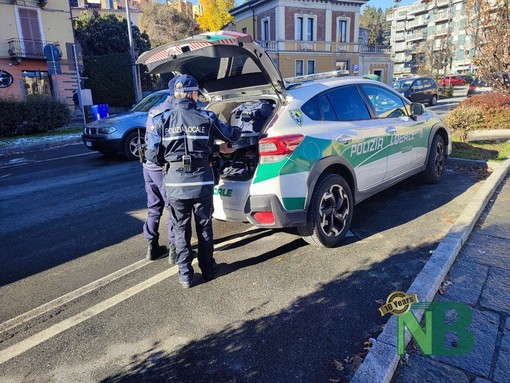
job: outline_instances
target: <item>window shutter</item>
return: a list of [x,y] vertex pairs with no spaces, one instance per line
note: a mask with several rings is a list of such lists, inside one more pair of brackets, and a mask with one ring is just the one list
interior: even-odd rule
[[22,37],[26,56],[34,56],[38,57],[42,56],[43,52],[41,29],[40,27],[37,10],[24,8],[18,8],[18,13],[20,21]]

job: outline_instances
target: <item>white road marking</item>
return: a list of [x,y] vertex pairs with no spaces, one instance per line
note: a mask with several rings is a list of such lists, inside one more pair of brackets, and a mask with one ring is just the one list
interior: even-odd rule
[[4,350],[0,351],[0,365],[15,357],[63,332],[95,316],[162,281],[177,273],[177,267],[172,267],[160,273],[149,279],[97,304],[82,312],[60,322]]
[[55,161],[65,159],[83,156],[92,155],[97,154],[97,152],[88,152],[90,153],[85,153],[67,156],[63,157],[53,158],[35,161],[29,160],[26,161],[28,162],[18,163],[12,163],[5,166],[0,166],[0,170],[23,166],[43,163]]
[[66,294],[31,310],[0,324],[0,335],[5,332],[15,327],[68,303],[84,295],[100,288],[122,277],[147,265],[151,261],[141,260],[88,284]]
[[[0,352],[0,364],[4,363],[9,360],[78,324],[108,309],[146,289],[177,273],[178,268],[175,266],[167,270],[106,300],[70,318],[64,320]],[[122,277],[147,265],[152,262],[145,260],[141,260],[75,290],[5,322],[0,325],[0,334],[59,307],[67,303],[104,286]],[[246,234],[236,238],[216,244],[217,250],[213,253],[217,253],[227,249],[229,245],[242,241],[252,235],[251,231],[255,231],[259,229],[255,227],[251,227],[241,232]],[[198,263],[196,259],[192,263],[194,264]]]

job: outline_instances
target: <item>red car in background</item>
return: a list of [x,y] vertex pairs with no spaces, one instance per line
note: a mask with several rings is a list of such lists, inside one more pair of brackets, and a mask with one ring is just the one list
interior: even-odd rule
[[461,86],[466,84],[466,81],[464,77],[458,76],[447,76],[445,77],[439,81],[439,85],[442,86]]

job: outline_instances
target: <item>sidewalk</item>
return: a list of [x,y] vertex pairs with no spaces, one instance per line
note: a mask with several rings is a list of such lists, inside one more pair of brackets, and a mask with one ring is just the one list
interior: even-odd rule
[[[408,355],[401,359],[397,352],[398,328],[397,315],[391,315],[380,334],[375,341],[365,359],[352,378],[351,383],[363,383],[460,382],[473,383],[510,382],[510,318],[510,192],[510,158],[500,164],[491,164],[493,171],[470,201],[406,292],[417,296],[419,302],[444,301],[462,302],[472,307],[473,319],[469,329],[474,338],[474,350],[465,355],[448,357],[422,356],[414,341],[406,348]],[[424,311],[410,306],[416,319],[421,322]],[[411,338],[410,333],[406,331],[406,345]],[[455,342],[447,335],[448,341]]]
[[0,157],[31,150],[37,150],[49,148],[81,142],[81,135],[84,124],[79,122],[70,122],[70,123],[60,128],[55,132],[44,133],[39,135],[24,136],[18,137],[5,137],[0,139]]
[[507,177],[502,186],[490,199],[494,202],[487,207],[451,269],[445,282],[446,292],[436,295],[434,301],[456,301],[466,303],[472,308],[473,320],[469,328],[474,337],[475,343],[473,351],[466,355],[444,357],[434,356],[428,357],[422,356],[420,350],[408,350],[410,357],[406,366],[398,368],[393,380],[397,383],[408,383],[421,381],[449,382],[453,383],[470,382],[480,383],[495,382],[499,383],[510,382],[510,179]]

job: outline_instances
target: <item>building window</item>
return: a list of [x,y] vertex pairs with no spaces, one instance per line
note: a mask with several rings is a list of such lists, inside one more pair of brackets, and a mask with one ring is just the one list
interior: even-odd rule
[[23,53],[29,56],[41,57],[42,53],[42,35],[39,19],[38,9],[22,8],[17,8],[18,18],[21,33],[20,37],[22,40],[22,45]]
[[308,60],[307,63],[307,74],[315,74],[315,60]]
[[243,28],[242,29],[242,33],[247,34],[247,28],[245,27]]
[[349,65],[348,61],[337,61],[336,64],[336,70],[349,70]]
[[350,19],[341,18],[337,18],[337,42],[342,43],[347,43],[350,41],[349,37],[350,23]]
[[263,18],[261,22],[261,40],[265,41],[269,41],[270,39],[270,22],[269,18]]
[[316,41],[316,27],[315,29],[316,21],[316,16],[312,15],[295,15],[295,40],[300,41]]
[[296,40],[301,41],[303,40],[303,17],[297,17],[296,22]]
[[22,79],[24,86],[26,95],[39,95],[52,96],[51,84],[48,72],[36,71],[22,71]]
[[312,18],[308,18],[307,23],[307,41],[313,41],[314,39],[314,19]]
[[304,64],[304,60],[296,60],[296,65],[295,72],[296,76],[300,76],[304,75],[304,68],[303,70]]

